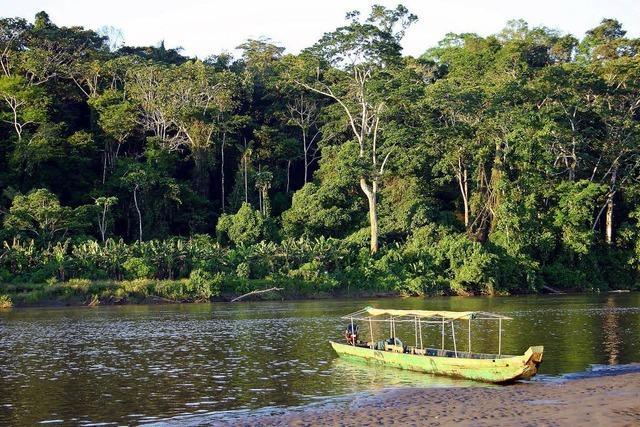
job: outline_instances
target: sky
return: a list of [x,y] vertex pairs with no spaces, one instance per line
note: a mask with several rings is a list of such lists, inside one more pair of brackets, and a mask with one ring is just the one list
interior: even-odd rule
[[[5,17],[22,17],[32,21],[36,12],[45,10],[59,27],[79,25],[96,30],[104,26],[112,26],[122,31],[125,43],[133,46],[156,45],[163,39],[167,47],[182,47],[185,54],[202,58],[225,51],[233,53],[236,46],[250,38],[267,37],[275,44],[285,47],[288,53],[296,53],[318,40],[324,32],[330,31],[343,24],[345,12],[358,9],[366,14],[373,3],[394,7],[399,1],[340,0],[108,0],[0,0],[0,16]],[[596,26],[604,18],[617,18],[631,37],[640,37],[640,0],[403,0],[403,4],[420,19],[407,32],[403,45],[405,54],[417,56],[436,44],[447,33],[474,32],[483,36],[494,34],[503,28],[508,20],[523,18],[531,27],[542,25],[581,37],[587,30]]]

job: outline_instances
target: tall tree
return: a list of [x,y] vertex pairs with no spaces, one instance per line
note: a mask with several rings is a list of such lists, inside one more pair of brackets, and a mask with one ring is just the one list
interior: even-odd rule
[[136,128],[137,124],[135,107],[130,101],[125,98],[125,93],[111,89],[108,89],[101,94],[89,99],[89,103],[98,113],[98,123],[105,135],[103,158],[103,165],[102,182],[105,183],[107,174],[107,170],[113,171],[120,151],[123,144]]
[[320,138],[319,119],[319,102],[303,93],[301,93],[288,103],[287,102],[288,124],[300,128],[302,148],[302,155],[304,167],[304,184],[306,184],[309,177],[309,168],[312,162],[316,161],[319,151],[318,142]]
[[327,34],[312,48],[313,52],[336,67],[340,67],[337,73],[328,72],[324,79],[311,83],[299,81],[300,85],[318,94],[328,97],[337,103],[342,110],[352,137],[358,142],[359,149],[358,156],[363,162],[365,166],[359,178],[359,185],[367,199],[369,208],[370,238],[370,246],[371,254],[377,252],[379,247],[378,234],[379,229],[377,208],[378,200],[378,187],[391,151],[387,149],[386,155],[380,152],[379,130],[385,104],[383,96],[374,90],[383,86],[385,80],[390,78],[387,68],[396,66],[400,60],[400,42],[407,27],[417,20],[416,16],[409,13],[405,7],[400,5],[395,9],[387,9],[381,6],[375,5],[365,23],[359,21],[359,12],[352,12],[346,15],[352,22]]
[[213,143],[212,138],[218,128],[219,113],[231,111],[235,108],[235,94],[237,79],[230,72],[215,72],[212,67],[198,61],[184,63],[179,66],[167,66],[147,65],[133,71],[128,87],[128,91],[141,108],[142,125],[153,134],[167,150],[172,151],[187,148],[194,162],[194,181],[199,193],[208,198],[209,190],[210,155]]

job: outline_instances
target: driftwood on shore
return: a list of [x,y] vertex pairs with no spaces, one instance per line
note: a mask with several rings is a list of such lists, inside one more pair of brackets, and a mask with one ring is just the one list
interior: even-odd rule
[[543,285],[542,288],[543,289],[548,291],[553,294],[564,294],[564,292],[557,290],[549,286],[545,285]]
[[99,297],[97,295],[93,294],[94,295],[91,295],[90,299],[87,299],[87,301],[86,305],[89,307],[95,307],[99,305],[100,303]]
[[239,296],[231,300],[231,302],[236,302],[249,296],[254,295],[260,294],[273,291],[279,291],[283,290],[283,288],[273,287],[271,288],[259,290],[255,290],[245,294]]

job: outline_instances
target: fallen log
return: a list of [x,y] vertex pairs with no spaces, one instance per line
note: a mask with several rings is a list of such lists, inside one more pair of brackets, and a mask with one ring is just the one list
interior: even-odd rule
[[271,288],[259,290],[255,290],[245,294],[239,296],[231,300],[231,302],[235,302],[239,301],[244,298],[249,296],[254,295],[260,294],[273,291],[279,291],[283,290],[283,288],[273,287]]
[[556,290],[556,289],[549,287],[551,286],[543,285],[542,288],[548,291],[553,294],[564,294],[564,292]]
[[93,294],[91,297],[91,299],[87,299],[87,306],[90,307],[95,307],[100,304],[100,301],[97,295]]
[[179,301],[178,301],[162,297],[155,295],[148,295],[148,296],[144,298],[145,303],[158,304],[173,304],[181,302]]

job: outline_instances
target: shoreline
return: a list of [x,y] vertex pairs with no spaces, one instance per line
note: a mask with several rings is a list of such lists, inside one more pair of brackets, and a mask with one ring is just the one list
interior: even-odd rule
[[553,381],[533,381],[498,387],[422,388],[387,389],[365,395],[355,395],[348,399],[341,399],[342,403],[319,408],[315,407],[291,408],[275,414],[245,414],[235,418],[229,417],[219,421],[226,425],[285,426],[314,426],[319,425],[370,426],[391,424],[440,426],[459,425],[487,426],[536,425],[572,426],[579,425],[630,426],[640,424],[640,363],[633,372],[607,373],[601,376]]
[[[31,303],[25,303],[20,295],[8,293],[4,294],[0,293],[0,295],[7,295],[13,302],[11,306],[7,307],[0,306],[0,311],[5,310],[27,308],[48,308],[71,307],[82,307],[93,308],[101,306],[109,307],[114,306],[138,306],[161,305],[182,305],[205,304],[237,304],[255,302],[313,301],[350,298],[355,299],[374,299],[401,298],[406,296],[398,294],[379,292],[344,294],[314,294],[302,296],[283,296],[279,298],[273,297],[250,298],[237,301],[231,301],[239,295],[227,295],[209,300],[173,300],[155,295],[150,295],[140,298],[127,298],[101,297],[96,300],[92,299],[92,294],[80,295],[75,295],[65,298],[52,298],[44,299]],[[446,297],[450,295],[430,295],[423,298]],[[486,295],[474,295],[478,296],[488,296]]]
[[[0,310],[9,310],[13,308],[45,308],[68,307],[86,307],[132,305],[165,305],[188,304],[217,303],[231,303],[233,298],[239,296],[234,294],[224,294],[209,300],[174,300],[156,295],[130,295],[119,297],[112,295],[98,297],[94,294],[74,292],[70,294],[55,296],[47,296],[32,302],[26,302],[24,293],[3,292],[0,286],[0,296],[4,295],[9,297],[12,303],[9,307],[0,305]],[[293,295],[285,294],[278,297],[274,294],[258,298],[248,298],[233,303],[279,301],[307,301],[352,298],[350,299],[377,299],[419,297],[424,298],[451,297],[505,297],[542,295],[557,296],[615,294],[638,292],[634,290],[609,290],[600,292],[590,291],[570,291],[558,293],[524,293],[485,295],[454,295],[438,294],[418,296],[408,296],[392,292],[374,291],[364,291],[348,293],[337,293],[333,294],[323,293],[303,295]],[[55,287],[49,288],[55,291]]]

